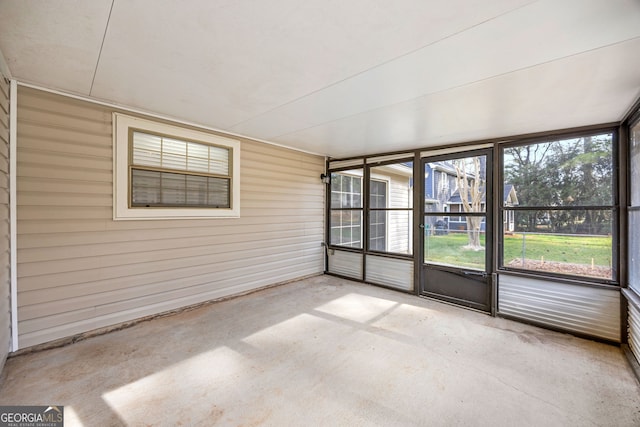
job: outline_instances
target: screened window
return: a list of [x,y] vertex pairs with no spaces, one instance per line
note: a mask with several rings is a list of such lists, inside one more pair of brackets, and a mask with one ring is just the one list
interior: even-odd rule
[[114,168],[115,172],[114,195],[114,219],[158,219],[181,218],[239,217],[239,157],[240,145],[238,141],[210,134],[114,113],[115,130],[114,135]]
[[502,233],[502,268],[544,272],[563,275],[589,277],[610,280],[615,279],[612,235],[615,229],[614,181],[613,132],[503,148],[503,187],[505,195],[510,188],[517,194],[517,204],[508,205],[502,201],[502,221],[509,225]]
[[330,228],[330,243],[334,245],[358,248],[362,248],[362,169],[342,172],[335,172],[331,174],[331,197]]
[[629,172],[630,198],[628,210],[628,258],[629,286],[640,293],[640,118],[630,128],[629,136],[630,168]]
[[412,251],[412,228],[413,212],[412,208],[413,196],[413,162],[398,162],[373,166],[369,167],[369,194],[368,219],[369,223],[368,250],[373,251],[410,255]]
[[426,193],[429,189],[425,185],[425,201],[430,201],[425,205],[424,228],[424,263],[485,271],[487,267],[487,246],[486,235],[487,209],[486,202],[487,180],[487,155],[483,155],[449,158],[424,164],[424,176],[428,177],[434,173],[439,177],[442,191],[436,194],[436,200],[429,200]]

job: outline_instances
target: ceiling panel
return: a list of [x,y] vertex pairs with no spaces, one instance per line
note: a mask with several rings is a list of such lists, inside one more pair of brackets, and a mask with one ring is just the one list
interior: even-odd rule
[[338,152],[340,157],[441,145],[451,143],[479,140],[617,121],[622,117],[633,101],[640,96],[640,84],[637,71],[640,67],[640,37],[627,42],[547,63],[449,90],[425,96],[338,120],[276,138],[279,143],[334,153]]
[[269,2],[254,0],[47,0],[0,0],[0,47],[15,79],[146,111],[334,157],[375,153],[619,120],[640,90],[640,1],[636,0],[359,0],[274,0]]
[[[279,108],[234,127],[235,132],[251,134],[260,132],[263,138],[269,139],[367,111],[402,102],[427,94],[435,93],[584,52],[640,36],[640,7],[632,2],[621,1],[618,8],[610,8],[611,1],[589,0],[594,7],[580,9],[579,4],[585,4],[586,0],[575,0],[560,3],[551,1],[532,4],[402,57]],[[616,23],[605,31],[599,30],[603,22]]]
[[0,47],[14,78],[62,90],[89,96],[92,81],[111,6],[111,0],[17,1],[6,1],[0,1]]
[[[160,8],[155,0],[115,2],[92,95],[224,128],[229,127],[398,57],[530,2],[521,0],[470,1],[466,0],[398,1],[391,8],[387,2],[364,0],[312,0],[308,1],[284,0],[269,2],[247,1],[191,1],[186,8],[183,1],[163,2]],[[262,137],[263,131],[257,130],[249,134]]]

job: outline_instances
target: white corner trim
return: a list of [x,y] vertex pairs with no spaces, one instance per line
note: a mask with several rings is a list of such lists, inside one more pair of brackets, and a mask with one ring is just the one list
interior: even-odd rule
[[9,195],[10,203],[10,276],[11,310],[11,351],[14,352],[19,349],[18,336],[18,317],[17,288],[17,181],[17,91],[17,84],[16,80],[11,80],[10,85],[10,115],[9,126],[10,130],[9,139],[9,183],[10,191]]

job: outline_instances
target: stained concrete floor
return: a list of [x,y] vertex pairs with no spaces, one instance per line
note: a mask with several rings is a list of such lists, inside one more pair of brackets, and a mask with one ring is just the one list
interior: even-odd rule
[[461,309],[409,295],[326,276],[319,276],[159,319],[59,348],[12,358],[6,363],[4,380],[0,387],[0,405],[64,404],[66,425],[103,426],[127,425],[318,426],[640,426],[640,387],[619,348]]

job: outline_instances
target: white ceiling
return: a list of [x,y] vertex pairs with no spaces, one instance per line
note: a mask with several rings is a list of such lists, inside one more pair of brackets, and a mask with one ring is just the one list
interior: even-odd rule
[[620,120],[640,93],[640,0],[321,0],[187,0],[0,0],[0,48],[14,78],[20,81],[148,111],[255,138],[334,157],[376,153],[478,140]]

